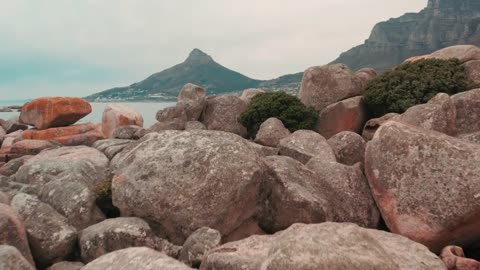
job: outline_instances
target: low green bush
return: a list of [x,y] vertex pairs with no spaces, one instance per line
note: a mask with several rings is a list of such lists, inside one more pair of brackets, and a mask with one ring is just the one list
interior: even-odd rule
[[253,97],[246,111],[241,116],[240,121],[247,129],[250,136],[254,138],[261,124],[269,118],[274,117],[282,121],[286,128],[293,132],[302,129],[314,129],[318,118],[318,113],[312,108],[308,108],[296,97],[283,92],[270,92],[263,94],[259,94]]
[[434,59],[427,59],[414,62],[402,64],[395,68],[382,74],[369,82],[363,100],[374,117],[379,117],[391,112],[402,113],[412,106],[425,103],[438,93],[442,92],[449,94],[453,94],[467,90],[468,85],[466,72],[464,67],[459,60],[455,59],[446,60]]

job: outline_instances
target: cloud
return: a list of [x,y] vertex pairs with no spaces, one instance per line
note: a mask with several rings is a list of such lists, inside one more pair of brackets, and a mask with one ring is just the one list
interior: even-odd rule
[[416,12],[426,5],[426,0],[303,0],[299,1],[289,0],[174,0],[52,0],[45,1],[19,0],[0,0],[0,74],[0,99],[39,96],[49,93],[61,95],[85,95],[112,87],[129,84],[183,61],[193,48],[199,48],[211,55],[220,63],[254,78],[267,79],[303,70],[309,66],[324,64],[334,59],[342,52],[364,41],[375,23],[411,11]]

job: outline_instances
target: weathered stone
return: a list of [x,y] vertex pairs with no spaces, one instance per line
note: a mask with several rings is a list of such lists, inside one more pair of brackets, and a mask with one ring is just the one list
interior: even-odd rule
[[81,182],[86,184],[91,190],[95,190],[99,187],[105,186],[105,184],[110,182],[110,176],[108,168],[109,160],[105,155],[96,149],[84,146],[77,146],[73,147],[64,147],[56,149],[46,150],[28,160],[18,171],[15,175],[15,181],[22,183],[42,185],[50,181],[57,179],[63,179],[74,182]]
[[214,248],[220,245],[221,241],[221,234],[216,230],[206,227],[202,227],[189,236],[184,244],[182,249],[180,253],[179,260],[190,266],[197,268],[199,267],[202,261],[203,256],[209,251]]
[[228,243],[210,251],[204,258],[200,270],[226,269],[233,270],[294,270],[358,270],[371,269],[394,270],[446,270],[445,266],[439,258],[425,247],[404,237],[382,231],[361,228],[353,224],[343,223],[327,223],[307,225],[297,223],[286,230],[271,236],[253,236],[237,242]]
[[11,207],[5,204],[0,203],[0,245],[7,245],[15,247],[30,264],[34,265],[33,257],[31,253],[23,220],[15,210]]
[[333,209],[334,205],[330,203],[329,196],[333,195],[331,187],[325,182],[318,178],[314,172],[308,169],[301,163],[289,157],[277,156],[264,158],[269,170],[270,177],[266,178],[262,189],[264,193],[263,198],[262,213],[260,216],[260,227],[267,232],[271,233],[283,230],[295,223],[319,223],[327,221],[332,221],[334,217]]
[[270,118],[263,122],[260,126],[255,138],[255,142],[265,146],[273,147],[277,147],[281,139],[287,137],[291,134],[289,130],[283,125],[282,121],[276,118]]
[[467,62],[464,65],[465,67],[467,78],[469,85],[472,88],[476,88],[480,87],[480,60],[475,60]]
[[259,89],[251,88],[253,89],[247,89],[243,91],[241,96],[239,97],[248,105],[249,105],[253,97],[259,94],[263,94],[267,92],[263,91],[265,90]]
[[180,92],[176,102],[184,106],[188,121],[198,121],[204,109],[206,102],[206,90],[196,85],[189,83],[184,86]]
[[53,127],[58,127],[67,126],[73,124],[90,113],[93,110],[88,102],[80,98],[58,97],[52,97],[50,98],[39,98],[23,105],[20,117],[20,121],[25,124],[33,125],[38,129],[45,129]]
[[206,126],[201,122],[197,121],[188,121],[185,126],[185,130],[206,130]]
[[25,226],[32,251],[35,261],[41,265],[48,265],[56,261],[61,260],[73,253],[77,237],[77,232],[74,227],[70,226],[65,218],[57,212],[49,205],[41,202],[37,197],[26,194],[18,194],[13,197],[11,203],[12,207],[18,212],[25,222]]
[[451,98],[455,104],[456,110],[456,129],[459,134],[463,134],[475,132],[480,131],[480,121],[477,120],[480,118],[480,88],[453,95]]
[[22,141],[15,142],[11,147],[9,153],[14,154],[21,156],[31,155],[35,155],[46,149],[58,148],[61,146],[58,144],[56,144],[50,141],[38,140],[20,140]]
[[368,120],[368,113],[360,95],[356,97],[350,98],[329,105],[319,113],[319,117],[317,122],[316,131],[327,139],[340,132],[345,131],[352,131],[360,134],[366,121]]
[[128,125],[126,126],[122,126],[116,129],[115,130],[112,135],[112,138],[118,139],[122,139],[133,140],[138,139],[140,138],[136,136],[141,132],[139,130],[144,128],[138,126],[132,125]]
[[241,229],[241,225],[254,216],[260,183],[264,175],[265,168],[258,155],[245,140],[236,135],[222,132],[193,130],[195,131],[168,131],[148,134],[139,141],[128,146],[112,160],[111,166],[115,171],[112,188],[114,206],[118,207],[124,216],[137,216],[159,223],[163,231],[174,244],[183,243],[188,236],[200,227],[206,226],[220,231],[224,237]]
[[426,104],[417,105],[410,108],[403,114],[396,118],[396,120],[429,130],[433,130],[444,133],[448,135],[455,135],[456,131],[455,120],[456,122],[456,108],[454,103],[448,95],[444,93],[439,93]]
[[441,59],[447,60],[454,58],[459,59],[463,63],[474,60],[480,60],[480,48],[472,45],[459,45],[455,46],[451,46],[434,52],[430,54],[430,58]]
[[166,108],[157,112],[156,118],[159,123],[157,123],[152,127],[150,129],[156,132],[166,130],[184,130],[186,123],[188,119],[186,110],[184,105],[178,104],[175,106]]
[[81,233],[79,238],[79,242],[82,260],[87,263],[103,255],[114,251],[132,247],[148,246],[148,244],[154,235],[148,223],[139,218],[131,217],[119,217],[121,218],[109,219],[84,229]]
[[0,204],[2,204],[9,205],[10,201],[10,197],[9,195],[5,193],[0,191]]
[[43,202],[47,203],[55,209],[59,213],[65,217],[70,225],[74,226],[77,230],[81,230],[93,224],[95,224],[105,219],[105,217],[96,204],[96,200],[97,196],[86,184],[79,181],[77,182],[66,181],[60,178],[51,181],[45,184],[41,189],[39,193],[39,197]]
[[380,127],[382,124],[391,119],[400,115],[396,113],[390,113],[378,118],[370,119],[365,125],[363,131],[362,136],[366,141],[370,141],[373,137],[376,132]]
[[29,263],[15,247],[7,245],[0,245],[0,269],[5,270],[35,270],[35,266],[34,268],[31,263]]
[[[480,144],[480,130],[479,132],[475,132],[466,134],[461,134],[456,137],[463,140],[464,140],[468,142],[473,143]],[[0,170],[1,172],[1,168]]]
[[358,96],[363,94],[364,89],[362,89],[362,80],[358,77],[346,66],[342,64],[334,64],[336,65],[331,65],[312,67],[306,70],[304,74],[299,94],[300,100],[308,107],[314,107],[317,111],[321,111],[329,105],[350,97]]
[[367,86],[369,81],[373,79],[377,76],[377,72],[372,68],[363,68],[355,72],[355,74],[361,81],[362,89],[366,89]]
[[22,138],[32,140],[51,140],[62,144],[66,146],[87,145],[92,145],[96,140],[104,139],[104,134],[98,129],[101,128],[97,125],[92,123],[88,123],[65,127],[51,128],[43,130],[27,130],[22,133]]
[[11,160],[7,163],[4,166],[0,167],[0,175],[9,176],[10,176],[14,175],[23,164],[29,159],[34,156],[22,156],[22,157]]
[[431,250],[438,252],[449,243],[468,244],[480,239],[480,221],[477,217],[480,210],[480,203],[477,199],[480,193],[480,186],[477,180],[480,176],[480,169],[477,164],[480,159],[480,145],[468,143],[458,139],[436,132],[418,128],[395,121],[390,121],[383,124],[375,135],[373,140],[367,144],[365,170],[375,199],[387,226],[393,232],[407,237],[428,246]]
[[247,129],[239,122],[240,115],[247,109],[247,104],[237,96],[231,95],[223,95],[217,96],[208,97],[206,107],[203,116],[203,122],[206,126],[208,130],[216,130],[234,133],[243,137],[246,137],[247,133]]
[[82,270],[131,270],[135,269],[142,270],[189,270],[193,269],[184,264],[169,257],[163,253],[158,252],[152,249],[145,247],[131,247],[133,248],[122,249],[105,255],[87,264]]
[[143,127],[143,118],[140,113],[139,113],[133,109],[128,107],[124,105],[116,104],[109,104],[105,109],[103,113],[102,120],[102,129],[103,133],[106,138],[110,138],[113,134],[114,130],[121,126],[130,125],[134,125],[138,126]]
[[274,156],[278,155],[279,151],[279,148],[275,148],[261,145],[250,141],[248,141],[249,146],[260,156],[263,157]]
[[344,131],[337,134],[332,137],[328,140],[328,143],[331,147],[335,155],[338,162],[347,165],[353,165],[357,163],[364,163],[364,157],[366,144],[365,140],[361,136],[356,133],[348,131]]
[[133,140],[113,139],[107,139],[105,140],[100,140],[94,143],[93,148],[95,148],[103,153],[111,160],[116,155],[124,149],[125,147],[134,142]]
[[462,248],[457,246],[448,246],[443,249],[441,253],[441,257],[446,266],[448,270],[476,270],[480,269],[480,262],[475,260],[466,258]]
[[84,265],[83,263],[79,262],[69,262],[63,261],[65,262],[60,262],[53,265],[48,268],[47,270],[81,270],[81,269]]
[[336,159],[335,155],[333,151],[329,145],[326,139],[317,133],[313,131],[307,130],[298,130],[289,136],[281,140],[279,144],[280,151],[280,155],[289,156],[305,164],[314,156],[321,156],[325,159],[335,161]]
[[319,182],[323,182],[325,187],[328,185],[329,189],[324,189],[325,196],[332,205],[334,212],[334,216],[332,220],[336,222],[345,222],[354,223],[360,226],[370,228],[377,228],[379,224],[380,214],[371,193],[369,185],[360,164],[353,166],[347,166],[333,161],[325,160],[318,156],[311,159],[306,165],[306,167],[316,173]]
[[5,120],[0,121],[0,123],[7,134],[9,134],[20,130],[24,130],[28,129],[28,126],[24,124],[18,122],[18,117],[14,117],[5,121]]

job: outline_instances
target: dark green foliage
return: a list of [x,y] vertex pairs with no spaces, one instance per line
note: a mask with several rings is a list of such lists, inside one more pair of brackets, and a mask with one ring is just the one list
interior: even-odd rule
[[376,118],[391,112],[402,113],[412,106],[425,103],[435,95],[440,92],[453,94],[467,90],[467,80],[464,66],[456,59],[445,60],[435,59],[427,59],[401,65],[392,70],[388,71],[369,82],[363,99],[370,111]]
[[319,114],[312,108],[306,108],[304,104],[296,97],[283,92],[270,92],[268,93],[256,95],[251,101],[248,108],[241,116],[240,121],[247,129],[250,136],[254,137],[262,123],[269,118],[275,117],[282,121],[286,128],[293,132],[300,129],[314,129]]

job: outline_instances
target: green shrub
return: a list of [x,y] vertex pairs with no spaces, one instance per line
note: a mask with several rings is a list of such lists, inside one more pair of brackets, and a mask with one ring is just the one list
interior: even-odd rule
[[467,80],[464,66],[456,59],[445,60],[435,59],[427,59],[410,63],[406,63],[399,66],[392,70],[388,71],[369,82],[364,97],[364,101],[373,116],[378,117],[391,112],[402,113],[412,106],[425,103],[435,95],[440,92],[453,94],[467,90]]
[[296,97],[283,92],[268,92],[270,93],[260,94],[253,97],[246,111],[241,116],[240,121],[247,129],[250,136],[254,137],[262,123],[269,118],[275,117],[282,121],[286,128],[293,132],[300,129],[314,129],[319,114],[312,108],[308,108]]

